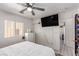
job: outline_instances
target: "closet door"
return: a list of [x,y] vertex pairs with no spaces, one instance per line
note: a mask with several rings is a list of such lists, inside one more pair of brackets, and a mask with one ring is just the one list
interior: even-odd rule
[[75,51],[74,53],[75,49],[74,46],[75,48],[75,41],[74,43],[75,38],[74,40],[75,36],[75,31],[74,27],[75,29],[74,25],[75,23],[73,18],[69,18],[71,19],[67,19],[65,22],[65,45],[67,46],[68,54],[68,55],[72,55],[70,56],[75,55]]
[[74,19],[67,19],[65,25],[65,44],[69,47],[74,48],[75,42],[74,41],[75,35],[73,34],[75,34],[74,30],[75,32],[74,27],[75,29],[74,24]]

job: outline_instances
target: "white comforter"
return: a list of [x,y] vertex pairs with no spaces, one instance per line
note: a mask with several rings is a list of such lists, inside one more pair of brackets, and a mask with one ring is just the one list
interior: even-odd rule
[[55,56],[54,50],[48,47],[36,44],[31,42],[26,41],[21,43],[16,44],[3,48],[0,49],[0,56]]

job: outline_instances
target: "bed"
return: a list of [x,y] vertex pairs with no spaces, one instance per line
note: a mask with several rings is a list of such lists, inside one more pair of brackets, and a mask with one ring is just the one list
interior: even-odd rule
[[3,48],[0,49],[0,56],[55,56],[54,50],[51,48],[44,46],[34,43],[26,41],[24,42],[18,43],[7,47]]

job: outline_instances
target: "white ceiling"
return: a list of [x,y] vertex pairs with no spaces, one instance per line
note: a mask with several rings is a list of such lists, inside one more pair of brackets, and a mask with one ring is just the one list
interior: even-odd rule
[[70,8],[78,6],[79,4],[73,3],[35,3],[35,5],[33,6],[44,8],[45,10],[46,11],[42,11],[34,10],[34,11],[36,15],[34,16],[30,13],[32,12],[27,11],[26,10],[24,14],[19,13],[19,11],[20,11],[25,7],[15,3],[0,3],[0,9],[3,10],[17,14],[31,19],[39,18],[51,15],[64,11],[67,9],[71,9]]

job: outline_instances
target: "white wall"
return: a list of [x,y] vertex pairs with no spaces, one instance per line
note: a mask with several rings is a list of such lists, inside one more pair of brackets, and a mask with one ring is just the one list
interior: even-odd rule
[[79,12],[78,9],[70,9],[68,10],[67,10],[63,12],[59,13],[59,17],[60,23],[61,25],[64,21],[65,23],[65,42],[64,40],[65,44],[66,45],[69,47],[75,48],[74,44],[75,45],[74,39],[75,41],[75,14]]
[[54,49],[59,50],[60,49],[60,45],[59,32],[59,26],[46,27],[42,27],[41,24],[38,24],[40,22],[41,23],[41,19],[35,19],[34,22],[34,29],[36,36],[36,43],[37,43],[48,46]]
[[67,46],[73,50],[71,50],[69,51],[73,53],[74,56],[75,54],[75,14],[79,14],[79,8],[72,8],[70,9],[69,9],[63,12],[59,13],[59,17],[60,23],[61,25],[64,21],[65,23],[65,40],[64,41],[66,46]]
[[[38,24],[40,21],[40,19],[34,19],[34,28],[36,35],[36,42],[40,44],[41,44],[52,47],[57,50],[61,49],[60,48],[60,32],[59,27],[54,26],[52,27],[46,27],[42,28],[41,25],[42,24]],[[59,25],[62,25],[65,21],[65,31],[66,29],[65,34],[65,45],[66,45],[72,48],[73,50],[74,51],[75,51],[74,47],[75,49],[75,41],[74,43],[75,37],[75,21],[74,23],[75,19],[75,14],[78,13],[79,15],[79,8],[70,8],[72,9],[67,9],[67,10],[59,13]]]
[[14,43],[22,41],[21,37],[17,37],[9,38],[5,39],[4,36],[4,20],[11,20],[19,22],[23,22],[24,24],[24,30],[26,33],[26,29],[29,28],[33,30],[33,25],[32,20],[26,18],[18,15],[7,12],[3,11],[0,10],[0,47],[3,47],[11,44],[15,44]]

